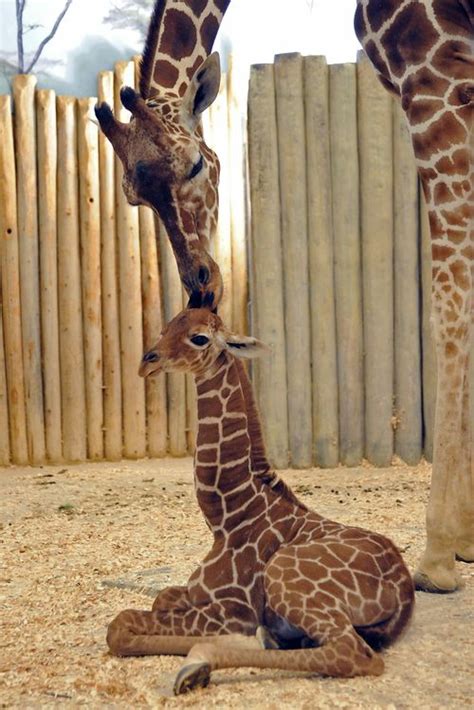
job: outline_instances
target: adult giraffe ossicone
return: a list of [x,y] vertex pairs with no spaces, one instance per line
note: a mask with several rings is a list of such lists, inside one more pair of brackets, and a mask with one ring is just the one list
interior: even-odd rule
[[[124,610],[111,622],[106,639],[115,655],[189,654],[175,681],[176,694],[207,684],[212,669],[247,666],[303,671],[341,677],[382,674],[385,665],[381,656],[374,652],[398,639],[410,619],[414,601],[413,583],[401,556],[391,541],[379,534],[331,521],[308,509],[275,474],[264,477],[255,471],[246,397],[237,358],[257,357],[266,348],[254,338],[234,335],[225,328],[220,318],[207,307],[183,310],[165,328],[156,345],[144,355],[140,369],[141,376],[177,371],[194,373],[197,388],[198,428],[194,473],[198,502],[213,536],[212,548],[184,587],[171,587],[160,592],[150,611]],[[256,634],[265,642],[265,650],[258,646]]]
[[214,292],[217,304],[221,299],[223,287],[219,269],[208,253],[209,243],[217,225],[219,164],[216,154],[204,143],[201,124],[201,114],[212,102],[218,93],[220,81],[220,65],[217,53],[209,54],[222,18],[230,0],[157,0],[151,20],[140,69],[139,94],[128,86],[121,89],[121,102],[133,115],[129,124],[118,122],[107,103],[96,106],[95,112],[101,128],[113,146],[124,167],[123,188],[129,203],[148,205],[157,212],[165,226],[173,248],[182,282],[189,294],[196,290]]
[[437,354],[438,385],[436,407],[432,480],[427,513],[427,545],[414,578],[418,589],[437,592],[452,592],[460,586],[460,579],[455,568],[455,558],[468,562],[474,562],[474,459],[470,413],[469,359],[473,336],[474,308],[474,0],[358,0],[355,22],[356,32],[384,85],[400,99],[407,119],[429,215],[432,245],[432,317]]

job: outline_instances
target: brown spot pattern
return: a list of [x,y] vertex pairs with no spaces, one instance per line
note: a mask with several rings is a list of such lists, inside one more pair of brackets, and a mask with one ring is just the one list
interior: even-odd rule
[[173,88],[175,85],[179,77],[179,72],[176,67],[166,60],[157,60],[154,65],[153,76],[153,80],[156,84],[165,88]]
[[208,0],[189,0],[189,5],[196,17],[199,18],[202,13],[207,6],[208,4]]
[[431,124],[422,135],[414,135],[413,142],[416,157],[422,160],[429,160],[433,151],[433,145],[437,146],[438,151],[444,151],[457,144],[466,142],[466,132],[463,126],[453,113],[447,112],[431,123]]
[[422,4],[417,2],[410,4],[402,11],[398,15],[382,37],[382,42],[386,52],[388,64],[392,73],[397,77],[401,76],[407,65],[416,65],[423,62],[427,52],[434,44],[438,38],[438,34],[427,17],[426,10]]
[[471,285],[471,280],[470,275],[468,269],[468,265],[465,261],[457,260],[449,264],[449,267],[454,279],[455,284],[463,291],[468,291]]
[[214,15],[210,14],[204,21],[202,24],[200,32],[201,42],[206,54],[210,54],[214,41],[215,37],[219,28],[219,23]]
[[195,60],[194,64],[186,69],[186,73],[189,79],[192,79],[200,65],[202,64],[203,60],[200,56]]
[[186,15],[178,10],[168,9],[165,15],[163,31],[159,48],[159,52],[179,60],[183,59],[190,56],[194,50],[197,39],[197,35],[195,26],[192,20]]

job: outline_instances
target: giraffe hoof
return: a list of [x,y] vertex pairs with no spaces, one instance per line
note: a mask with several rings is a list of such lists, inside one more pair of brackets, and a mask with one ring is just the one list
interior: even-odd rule
[[474,543],[470,543],[460,547],[457,551],[455,556],[456,560],[467,563],[474,563]]
[[457,576],[449,580],[447,579],[437,583],[426,574],[418,570],[413,577],[414,584],[416,590],[430,593],[443,594],[453,593],[463,587],[463,583]]
[[183,666],[176,677],[173,690],[175,695],[178,695],[186,693],[197,688],[204,688],[209,684],[211,671],[210,666],[207,662],[200,662],[196,663],[193,663]]
[[466,556],[462,553],[456,553],[455,557],[456,561],[464,562],[465,563],[469,564],[474,563],[474,557],[466,555]]
[[275,638],[271,633],[268,628],[262,625],[257,627],[256,633],[256,637],[262,649],[269,650],[279,650],[280,647],[277,640]]

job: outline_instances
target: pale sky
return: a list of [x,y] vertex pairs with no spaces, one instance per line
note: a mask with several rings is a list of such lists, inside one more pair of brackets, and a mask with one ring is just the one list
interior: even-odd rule
[[[352,28],[355,0],[233,0],[224,18],[215,48],[231,45],[239,64],[271,62],[276,53],[299,51],[303,54],[324,54],[329,62],[354,61],[358,45]],[[57,79],[46,80],[41,83],[62,92],[66,89],[79,95],[93,94],[98,70],[111,68],[116,60],[141,51],[141,42],[135,33],[113,29],[103,23],[103,19],[114,0],[74,0],[57,34],[42,56],[46,59],[59,61],[57,65],[47,68]],[[39,22],[44,26],[32,31],[25,38],[26,48],[35,46],[48,31],[64,4],[64,0],[27,0],[25,15],[27,22]],[[11,50],[15,49],[15,0],[0,0],[0,50]]]

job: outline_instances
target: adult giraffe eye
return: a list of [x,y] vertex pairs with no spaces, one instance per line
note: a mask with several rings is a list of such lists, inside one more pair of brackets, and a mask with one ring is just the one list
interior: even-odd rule
[[206,345],[209,341],[209,338],[203,335],[195,335],[190,338],[191,342],[196,345],[198,346],[202,346]]
[[203,157],[204,156],[200,155],[198,162],[194,165],[188,177],[191,179],[195,177],[202,169],[204,164]]

